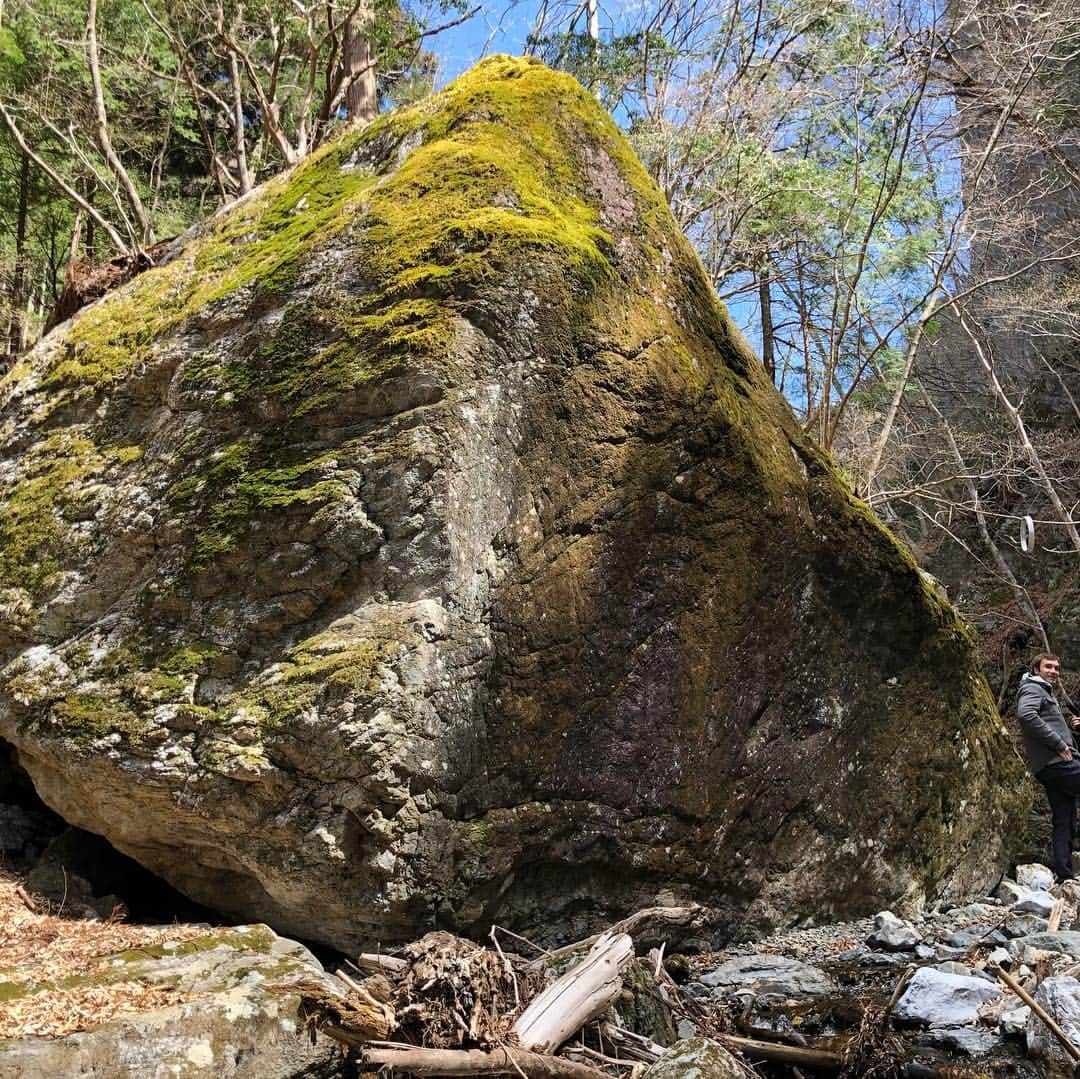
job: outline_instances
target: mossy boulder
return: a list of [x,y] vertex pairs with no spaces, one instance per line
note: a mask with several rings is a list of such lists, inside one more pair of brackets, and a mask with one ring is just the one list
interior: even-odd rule
[[[118,1016],[67,1036],[0,1039],[0,1079],[17,1079],[28,1076],[79,1076],[85,1079],[146,1079],[149,1075],[189,1079],[331,1079],[344,1074],[340,1047],[328,1037],[308,1033],[301,1015],[301,985],[334,997],[341,992],[313,955],[299,943],[278,936],[264,924],[207,931],[204,936],[99,957],[91,974],[68,977],[56,984],[3,982],[4,1001],[64,991],[76,1000],[80,991],[97,988],[107,999],[111,986],[146,991]],[[171,996],[180,1002],[160,1004],[160,996]]]
[[432,99],[348,133],[178,243],[170,258],[57,329],[4,380],[0,402],[0,642],[4,657],[0,725],[46,801],[205,904],[343,947],[411,937],[433,922],[482,931],[492,918],[543,936],[571,936],[647,902],[697,899],[728,929],[850,914],[978,892],[998,875],[1011,823],[1024,816],[1021,771],[978,669],[969,632],[803,433],[729,319],[663,199],[610,120],[575,82],[530,60],[489,59]]

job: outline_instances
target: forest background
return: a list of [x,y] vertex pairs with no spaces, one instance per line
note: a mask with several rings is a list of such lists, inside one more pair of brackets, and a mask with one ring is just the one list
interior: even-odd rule
[[416,7],[394,0],[0,0],[0,328],[10,369],[49,325],[101,291],[151,264],[162,243],[311,153],[345,125],[367,123],[382,109],[419,100],[489,51],[529,52],[575,75],[612,112],[661,188],[718,290],[805,427],[835,458],[853,486],[979,626],[985,662],[1004,704],[1019,659],[1034,646],[1054,648],[1080,667],[1080,231],[1077,212],[1080,189],[1080,19],[1071,0],[649,0],[600,6],[597,0],[474,6],[467,0]]

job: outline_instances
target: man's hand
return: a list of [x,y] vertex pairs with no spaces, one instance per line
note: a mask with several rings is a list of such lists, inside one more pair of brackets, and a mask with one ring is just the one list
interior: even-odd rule
[[1072,715],[1068,717],[1068,721],[1070,725],[1074,730],[1080,728],[1080,716]]
[[1058,753],[1058,757],[1062,760],[1068,762],[1072,761],[1073,757],[1072,751],[1070,747],[1066,746]]

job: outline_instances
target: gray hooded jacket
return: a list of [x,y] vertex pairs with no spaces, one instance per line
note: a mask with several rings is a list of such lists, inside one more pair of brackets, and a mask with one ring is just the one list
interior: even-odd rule
[[1017,709],[1025,755],[1032,771],[1037,774],[1040,770],[1060,759],[1059,754],[1066,746],[1076,751],[1076,741],[1056,699],[1051,684],[1038,675],[1025,673],[1021,680],[1017,701]]

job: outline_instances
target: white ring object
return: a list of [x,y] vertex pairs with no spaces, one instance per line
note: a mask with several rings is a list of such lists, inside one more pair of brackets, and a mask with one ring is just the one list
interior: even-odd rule
[[1031,516],[1025,516],[1021,518],[1020,527],[1020,546],[1022,551],[1026,553],[1032,551],[1034,544],[1034,522]]

